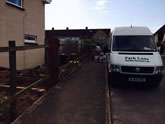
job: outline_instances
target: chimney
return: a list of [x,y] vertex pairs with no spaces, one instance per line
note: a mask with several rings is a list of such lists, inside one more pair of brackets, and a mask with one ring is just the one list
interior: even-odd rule
[[67,28],[66,26],[66,30],[69,30],[68,26]]
[[88,27],[86,27],[86,30],[88,30]]
[[52,27],[52,30],[54,30],[54,27]]

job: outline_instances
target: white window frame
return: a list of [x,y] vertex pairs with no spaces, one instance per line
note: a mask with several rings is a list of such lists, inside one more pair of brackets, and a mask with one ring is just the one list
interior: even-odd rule
[[[37,44],[37,36],[35,35],[31,35],[25,34],[24,37],[24,41],[25,45],[27,43],[33,44]],[[27,37],[28,37],[28,38],[27,39]],[[34,39],[34,40],[33,41],[33,39]]]
[[22,4],[23,0],[19,0],[21,1],[21,5],[18,5],[7,0],[6,1],[6,2],[15,6],[22,8],[23,6],[22,7],[23,3]]

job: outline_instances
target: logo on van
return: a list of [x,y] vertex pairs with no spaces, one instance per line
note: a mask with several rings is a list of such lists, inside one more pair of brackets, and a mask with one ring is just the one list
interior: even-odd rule
[[145,62],[149,63],[149,61],[150,63],[149,58],[141,57],[125,57],[125,61],[128,62]]

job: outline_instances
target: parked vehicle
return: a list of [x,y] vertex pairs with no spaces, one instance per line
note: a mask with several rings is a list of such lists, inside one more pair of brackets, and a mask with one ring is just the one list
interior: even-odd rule
[[100,53],[98,60],[98,62],[105,63],[106,61],[106,55],[104,53]]
[[143,84],[145,83],[150,85],[154,87],[158,87],[162,79],[163,64],[162,61],[161,57],[158,51],[152,34],[150,30],[146,27],[134,27],[130,26],[132,27],[119,27],[115,28],[112,34],[112,37],[111,42],[109,47],[108,60],[108,69],[110,82],[116,83],[117,82],[122,81],[122,83],[127,82],[135,82]]

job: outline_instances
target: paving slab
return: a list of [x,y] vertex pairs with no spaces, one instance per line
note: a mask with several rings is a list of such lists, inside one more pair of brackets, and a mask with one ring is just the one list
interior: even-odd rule
[[105,67],[104,63],[99,63],[90,61],[83,65],[69,77],[59,83],[53,88],[43,97],[34,105],[14,122],[12,123],[15,124],[105,124]]

